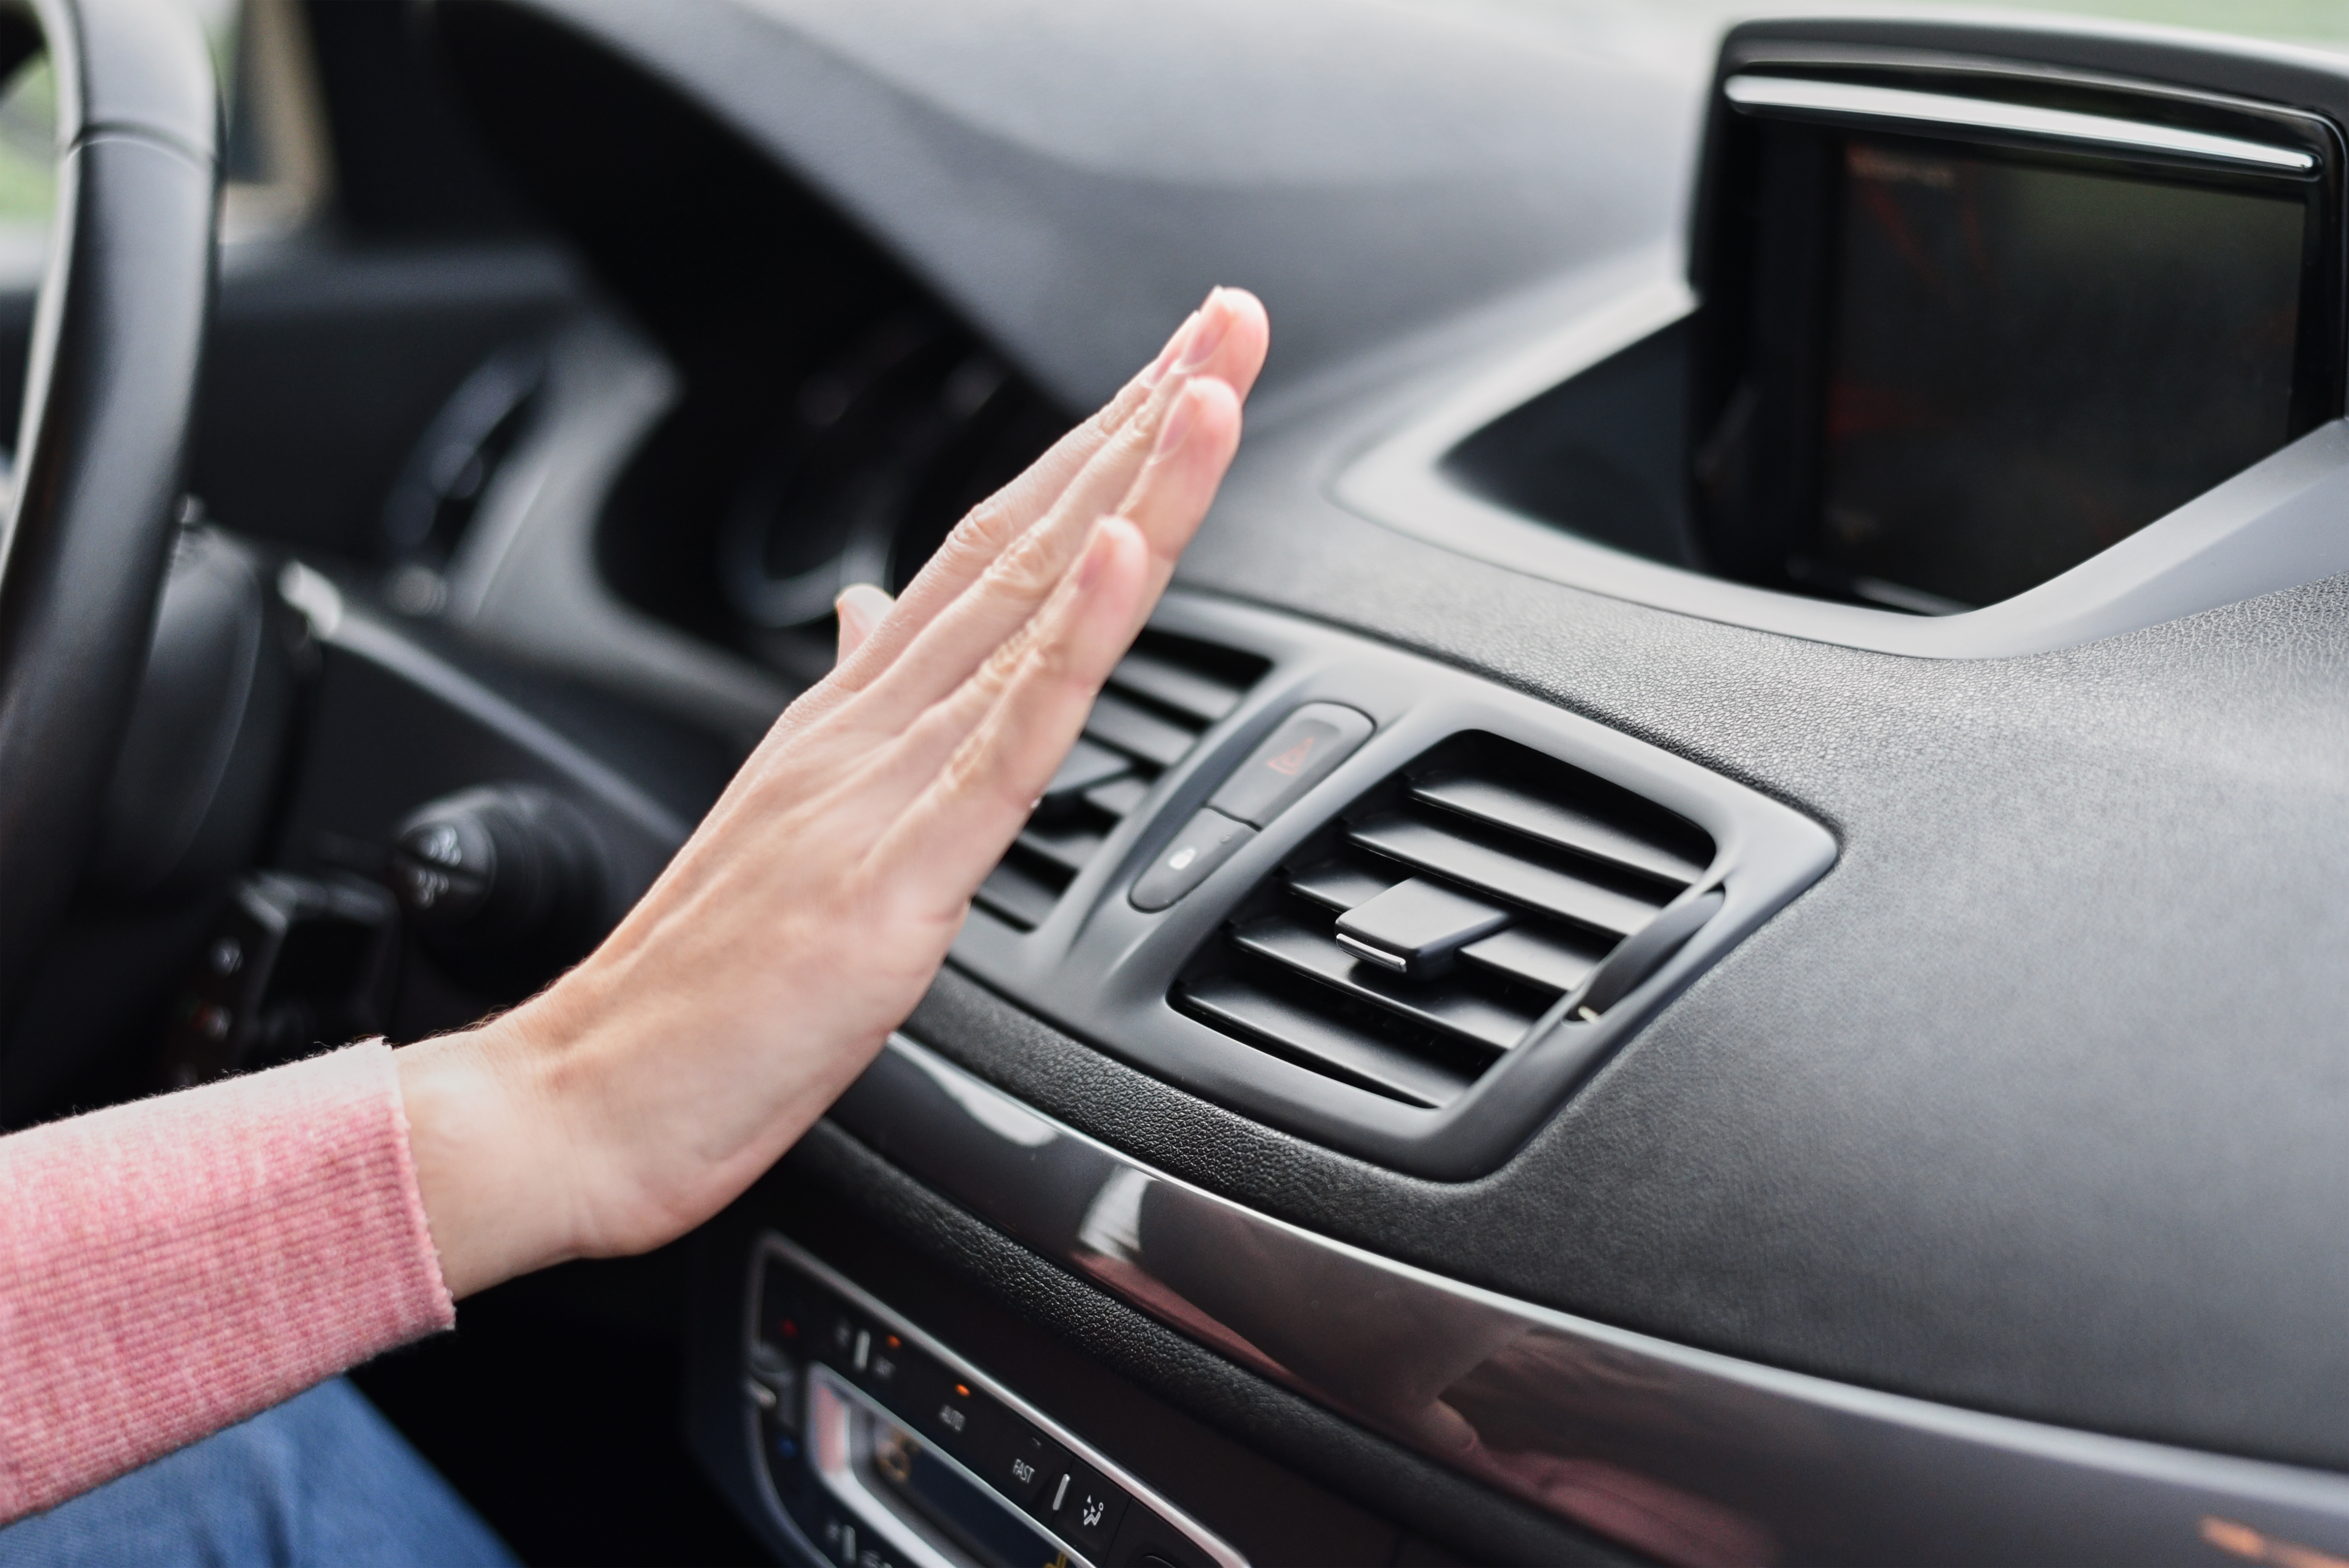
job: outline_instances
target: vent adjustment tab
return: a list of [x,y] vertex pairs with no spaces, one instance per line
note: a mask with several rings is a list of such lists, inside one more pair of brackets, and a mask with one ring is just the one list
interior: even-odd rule
[[1508,739],[1472,732],[1454,737],[1371,790],[1309,840],[1247,899],[1178,976],[1169,1000],[1191,1017],[1299,1065],[1412,1106],[1441,1109],[1566,1010],[1594,1017],[1644,979],[1722,904],[1718,897],[1682,898],[1704,878],[1715,848],[1704,831],[1635,793]]

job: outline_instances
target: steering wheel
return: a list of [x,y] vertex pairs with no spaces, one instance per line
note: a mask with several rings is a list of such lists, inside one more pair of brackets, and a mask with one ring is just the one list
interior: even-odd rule
[[0,11],[0,76],[47,46],[57,83],[57,194],[51,254],[34,319],[11,501],[0,534],[0,1041],[22,1002],[33,965],[73,896],[97,838],[101,807],[138,691],[180,507],[212,282],[220,112],[209,51],[188,6],[167,0],[33,0],[30,15],[19,7]]

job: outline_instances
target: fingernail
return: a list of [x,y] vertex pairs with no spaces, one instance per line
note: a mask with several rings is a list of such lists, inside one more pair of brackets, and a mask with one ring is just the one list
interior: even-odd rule
[[874,584],[857,583],[845,588],[835,599],[835,614],[844,621],[851,621],[863,630],[869,631],[886,613],[892,603],[889,594]]
[[1105,568],[1112,548],[1112,526],[1115,517],[1112,514],[1097,521],[1077,571],[1076,584],[1080,592],[1089,591]]
[[1176,374],[1188,374],[1203,367],[1219,348],[1229,325],[1229,315],[1220,302],[1221,289],[1212,292],[1198,312],[1198,321],[1189,335],[1181,356],[1173,368]]
[[1186,388],[1177,392],[1160,428],[1153,453],[1154,460],[1163,459],[1178,451],[1187,438],[1195,420],[1195,398]]
[[1155,387],[1167,372],[1199,320],[1199,311],[1194,310],[1170,336],[1156,357],[1144,372],[1142,380],[1145,387]]

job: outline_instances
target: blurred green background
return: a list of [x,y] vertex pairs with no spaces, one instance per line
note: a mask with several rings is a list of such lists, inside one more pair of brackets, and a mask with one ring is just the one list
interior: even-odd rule
[[[0,87],[0,223],[15,227],[45,227],[54,201],[55,82],[45,59],[35,59]],[[238,0],[184,0],[209,38],[222,83],[232,81]]]

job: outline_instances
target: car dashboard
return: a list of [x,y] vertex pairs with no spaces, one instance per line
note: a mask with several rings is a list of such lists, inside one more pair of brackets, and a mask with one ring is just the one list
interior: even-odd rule
[[[336,1015],[415,1037],[527,991],[588,929],[481,965],[416,905],[436,833],[585,833],[597,931],[641,892],[764,725],[829,667],[838,590],[906,582],[960,515],[1104,397],[1208,285],[1245,284],[1268,302],[1277,345],[1225,493],[916,1012],[802,1144],[665,1264],[681,1409],[687,1497],[782,1561],[864,1568],[1018,1563],[2269,1562],[2349,1561],[2349,1249],[2340,1245],[2349,861],[2349,56],[2133,25],[1896,9],[1699,29],[1635,50],[1575,6],[802,5],[794,0],[437,0],[416,36],[462,131],[532,217],[529,239],[440,287],[485,313],[359,523],[333,540],[240,511],[229,419],[207,441],[222,541],[304,643],[312,697],[264,872],[227,918],[249,950],[307,922],[360,933]],[[244,971],[194,980],[169,1047],[187,1078],[254,1060],[274,993]],[[260,252],[223,278],[226,319],[282,310]],[[464,1482],[469,1439],[421,1439]]]

